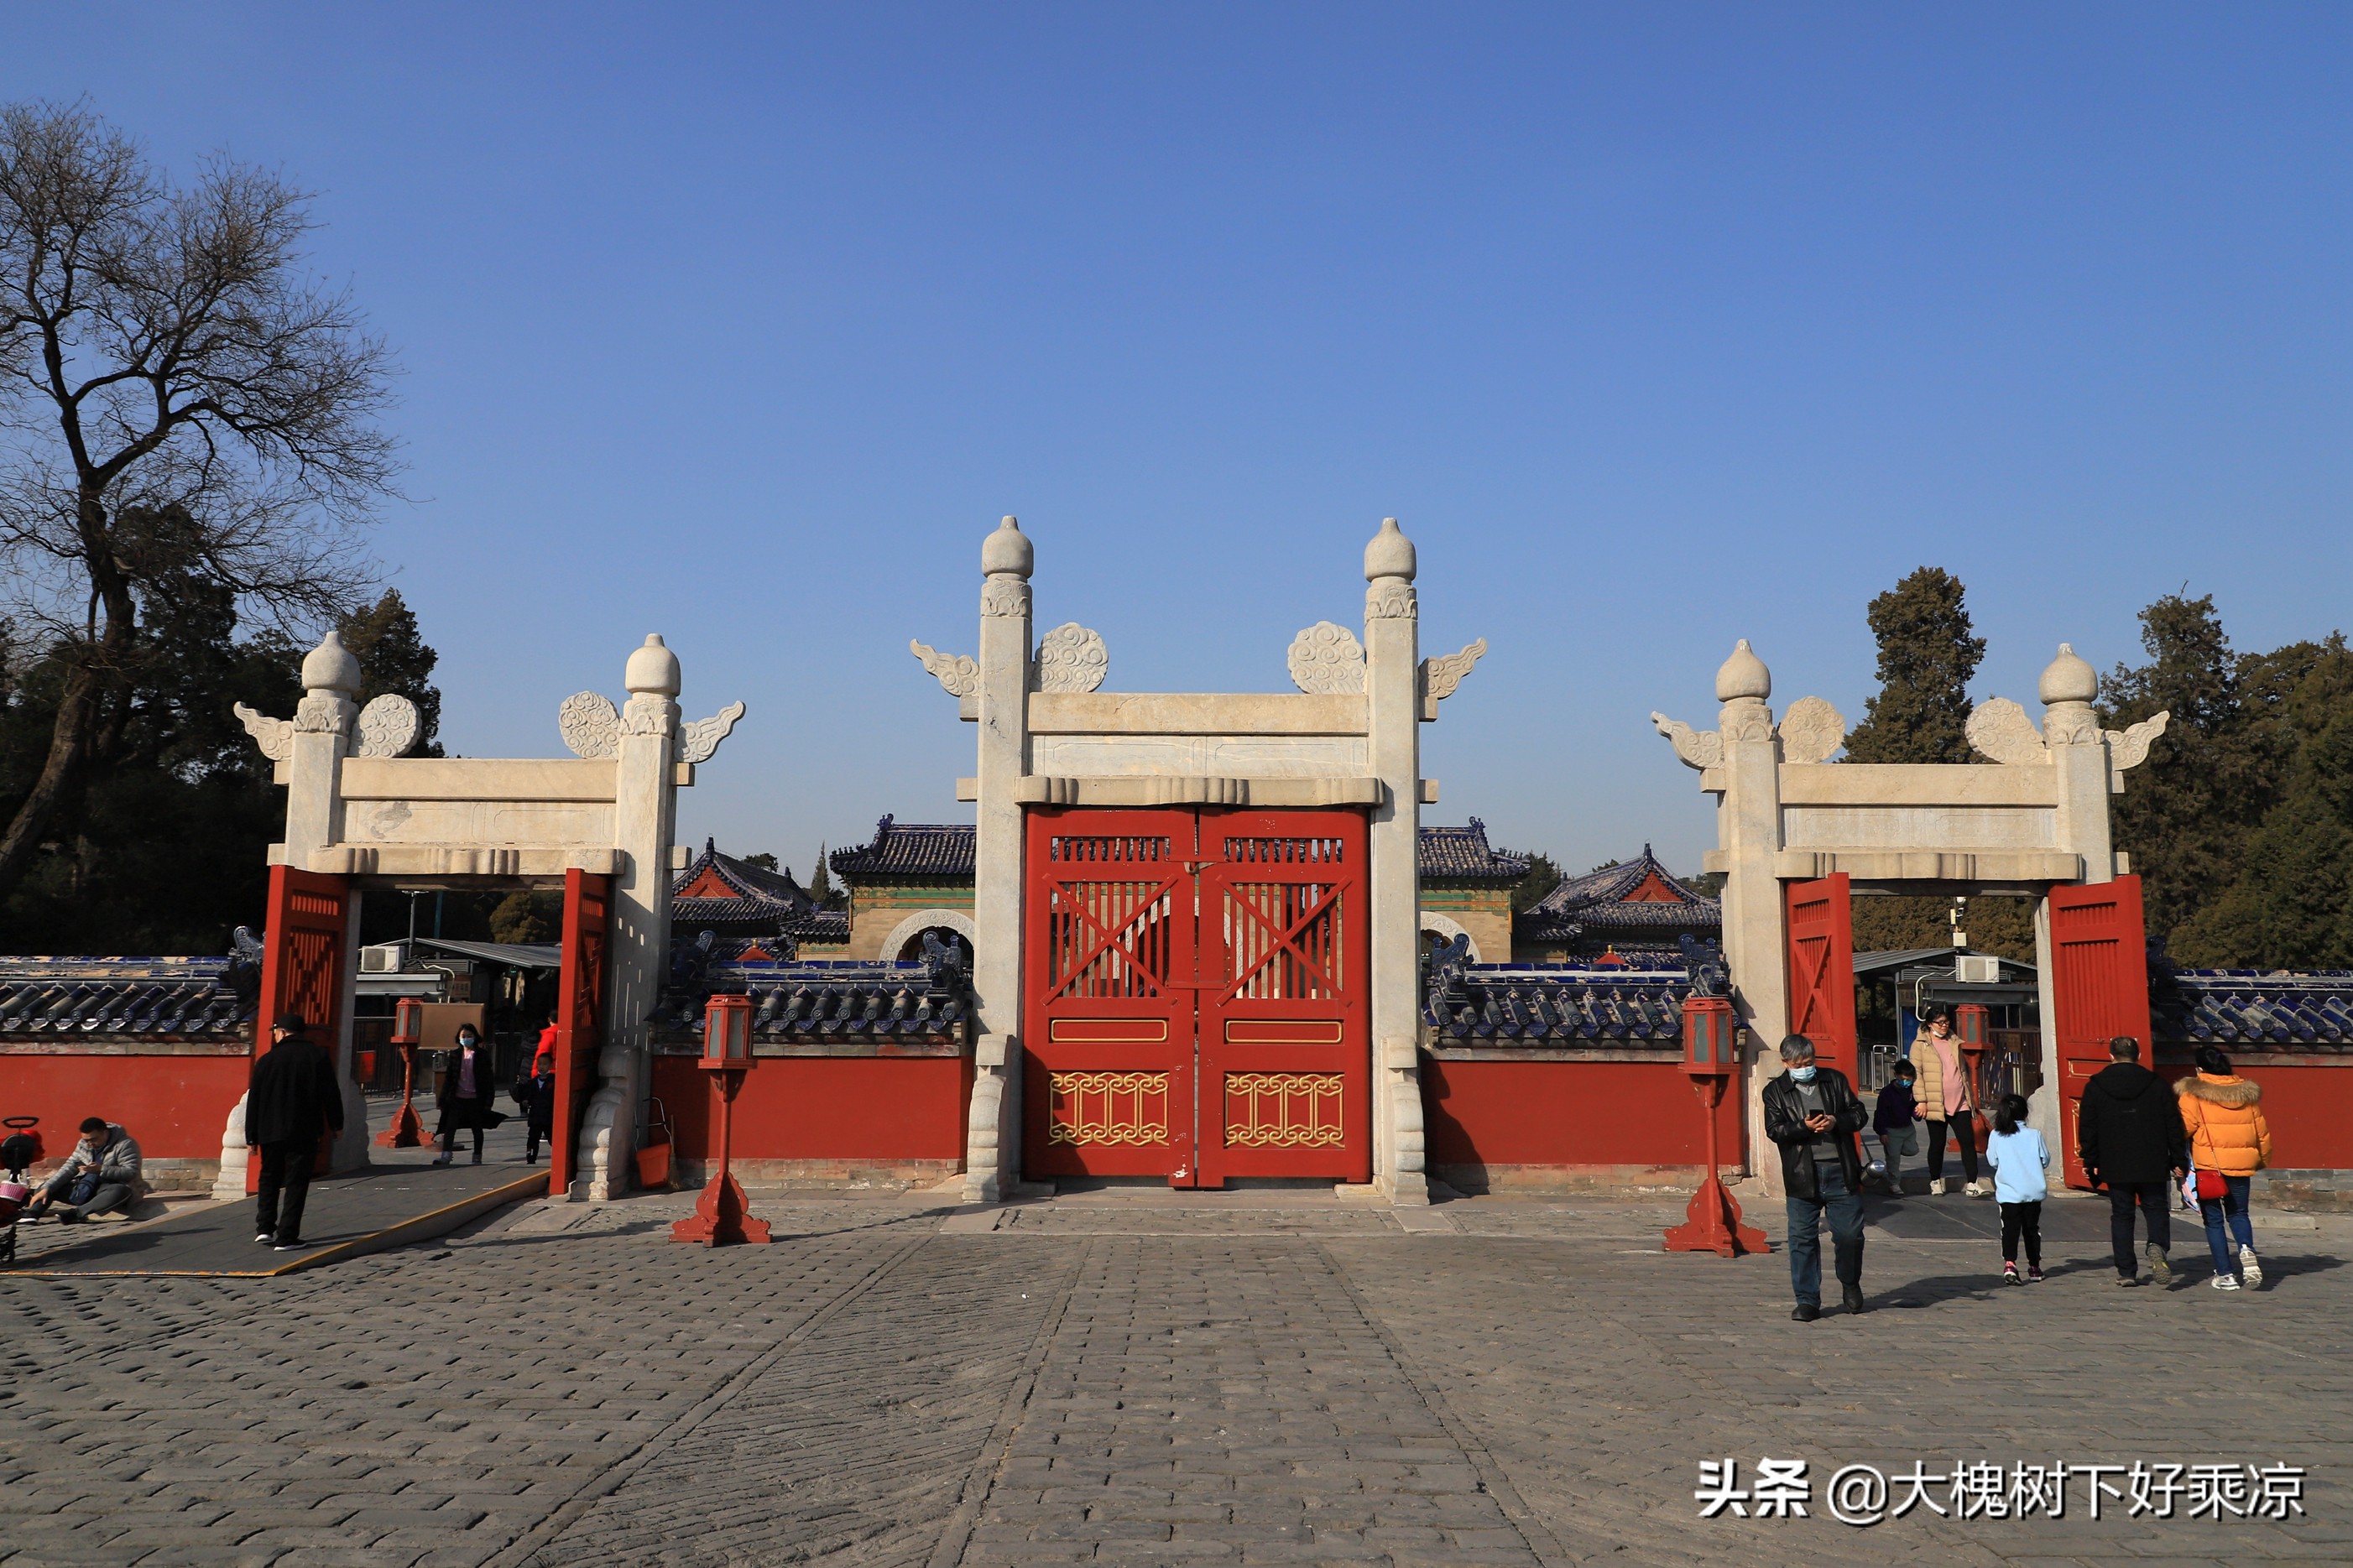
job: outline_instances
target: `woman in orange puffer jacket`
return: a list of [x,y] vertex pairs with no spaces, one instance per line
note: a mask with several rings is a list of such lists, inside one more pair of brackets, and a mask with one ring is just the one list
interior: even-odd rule
[[[2224,1290],[2260,1286],[2263,1278],[2247,1212],[2252,1174],[2268,1164],[2271,1152],[2269,1130],[2260,1109],[2261,1086],[2235,1076],[2228,1057],[2211,1046],[2197,1049],[2198,1073],[2175,1084],[2183,1122],[2201,1184],[2211,1175],[2220,1176],[2224,1190],[2220,1196],[2200,1195],[2200,1207],[2217,1270],[2211,1285]],[[2239,1245],[2234,1260],[2230,1245],[2233,1234]]]

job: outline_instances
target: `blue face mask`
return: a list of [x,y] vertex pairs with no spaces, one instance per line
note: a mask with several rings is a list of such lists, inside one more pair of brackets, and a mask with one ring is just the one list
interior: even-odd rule
[[1818,1069],[1815,1065],[1809,1065],[1789,1068],[1789,1074],[1793,1080],[1801,1084],[1809,1084],[1814,1080]]

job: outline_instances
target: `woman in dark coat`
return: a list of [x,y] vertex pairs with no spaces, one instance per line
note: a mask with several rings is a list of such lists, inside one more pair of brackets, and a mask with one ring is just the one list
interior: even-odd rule
[[482,1163],[483,1130],[504,1120],[493,1108],[495,1094],[491,1052],[480,1040],[472,1024],[459,1026],[457,1048],[448,1060],[438,1095],[441,1115],[437,1135],[443,1147],[435,1165],[448,1165],[453,1160],[458,1131],[461,1129],[472,1130],[472,1163]]

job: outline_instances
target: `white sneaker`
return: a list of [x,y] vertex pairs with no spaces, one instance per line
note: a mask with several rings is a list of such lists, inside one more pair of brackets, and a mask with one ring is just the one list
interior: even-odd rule
[[1928,1184],[1929,1192],[1935,1195],[1946,1195],[1951,1188],[1950,1179],[1942,1177],[1931,1178]]
[[1982,1198],[1989,1196],[1992,1190],[1989,1184],[1981,1179],[1969,1183],[1966,1190],[1968,1196]]
[[2245,1285],[2251,1288],[2260,1287],[2263,1277],[2260,1263],[2254,1251],[2251,1247],[2241,1247],[2239,1253],[2241,1267],[2241,1276]]
[[2229,1275],[2217,1274],[2211,1282],[2212,1288],[2222,1290],[2238,1290],[2241,1287],[2237,1279]]
[[271,1244],[275,1239],[271,1233],[265,1232],[256,1235],[255,1242],[261,1244]]

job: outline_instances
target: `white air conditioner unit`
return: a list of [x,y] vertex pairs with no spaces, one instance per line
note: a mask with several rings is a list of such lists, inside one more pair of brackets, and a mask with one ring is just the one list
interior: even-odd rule
[[363,946],[360,950],[360,973],[396,973],[403,972],[406,943],[392,942]]
[[1957,981],[1965,984],[1998,984],[2001,978],[2000,959],[1994,956],[1960,954],[1957,958]]

